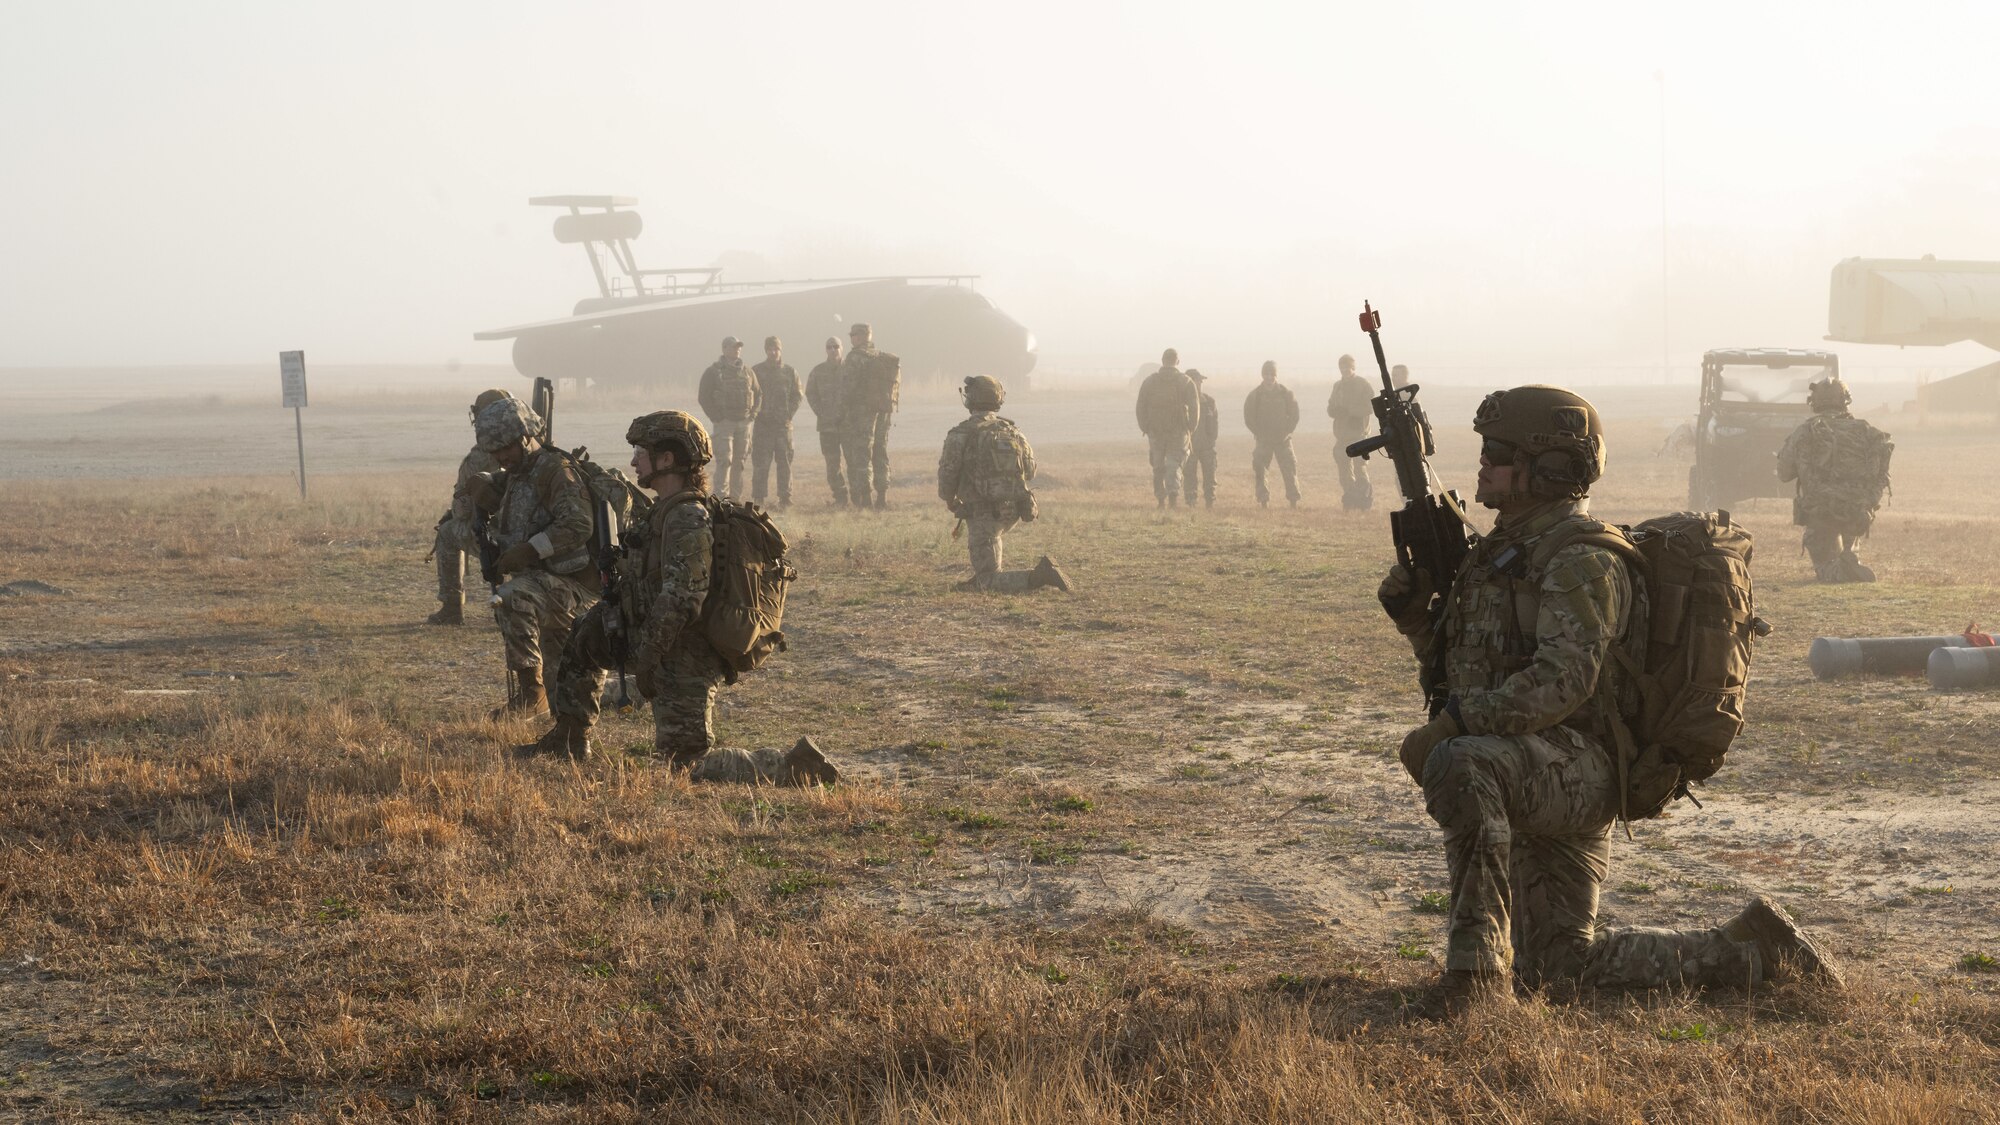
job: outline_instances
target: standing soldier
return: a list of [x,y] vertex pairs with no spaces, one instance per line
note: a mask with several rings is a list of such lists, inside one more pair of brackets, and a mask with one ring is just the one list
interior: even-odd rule
[[1144,380],[1139,389],[1136,411],[1139,428],[1147,436],[1157,507],[1178,506],[1181,491],[1181,473],[1191,451],[1191,438],[1201,419],[1201,397],[1197,385],[1178,369],[1178,353],[1170,347],[1163,352],[1160,368]]
[[508,703],[494,716],[534,717],[547,711],[543,657],[559,653],[578,614],[596,597],[595,583],[587,580],[593,522],[589,489],[567,456],[544,446],[542,420],[518,399],[502,398],[481,409],[474,424],[478,445],[498,463],[501,473],[476,478],[475,500],[494,515],[488,529],[501,552],[496,563],[506,579],[497,590],[493,611],[504,640],[510,687]]
[[1268,506],[1267,472],[1274,458],[1282,475],[1287,499],[1292,507],[1297,507],[1300,497],[1296,476],[1296,463],[1290,439],[1300,420],[1300,409],[1292,391],[1277,381],[1277,367],[1274,361],[1265,361],[1261,371],[1261,383],[1246,396],[1243,410],[1245,423],[1255,439],[1253,453],[1253,470],[1256,498],[1260,506]]
[[768,336],[764,343],[766,359],[753,367],[761,400],[754,423],[751,447],[754,466],[753,499],[760,504],[766,499],[770,472],[775,465],[779,508],[789,507],[791,500],[791,471],[793,456],[792,429],[793,418],[803,399],[798,378],[792,366],[782,361],[782,344],[777,336]]
[[835,336],[825,340],[826,359],[811,369],[803,397],[814,412],[820,449],[825,460],[827,477],[834,508],[845,507],[848,502],[848,489],[842,466],[843,403],[842,398],[843,361],[841,343]]
[[1398,758],[1425,795],[1427,810],[1442,828],[1451,886],[1449,934],[1441,1000],[1453,1011],[1479,999],[1512,1000],[1509,973],[1529,988],[1565,982],[1600,988],[1743,986],[1797,972],[1839,982],[1832,963],[1783,910],[1761,895],[1726,924],[1700,931],[1595,926],[1599,889],[1608,869],[1611,829],[1622,808],[1625,770],[1613,762],[1622,678],[1611,656],[1625,640],[1635,604],[1633,580],[1620,553],[1588,537],[1604,527],[1588,517],[1587,492],[1604,470],[1605,450],[1600,419],[1591,403],[1560,387],[1528,386],[1489,394],[1476,413],[1474,429],[1483,439],[1476,499],[1499,514],[1492,533],[1480,540],[1443,593],[1443,615],[1433,626],[1431,576],[1395,567],[1377,592],[1384,609],[1423,659],[1442,645],[1447,702],[1434,720],[1405,737]]
[[1836,375],[1809,385],[1809,403],[1815,415],[1788,435],[1776,458],[1779,481],[1798,481],[1793,508],[1794,523],[1804,528],[1803,545],[1814,566],[1818,582],[1874,582],[1876,574],[1858,560],[1854,545],[1868,534],[1889,484],[1889,463],[1894,446],[1885,433],[1849,412],[1851,393]]
[[732,335],[722,341],[722,356],[704,371],[699,384],[698,403],[710,418],[716,434],[716,449],[723,466],[723,477],[718,483],[720,494],[740,499],[749,489],[750,448],[753,422],[759,412],[761,397],[757,374],[741,360],[743,343]]
[[[433,551],[437,572],[439,609],[426,619],[427,624],[453,626],[463,625],[464,579],[467,554],[476,554],[473,489],[479,474],[491,474],[499,469],[498,463],[475,443],[460,463],[449,509],[436,526]],[[478,394],[468,413],[476,421],[479,411],[491,403],[512,396],[505,389],[491,389]]]
[[850,350],[844,365],[841,393],[847,423],[843,443],[846,453],[848,484],[852,501],[858,508],[867,506],[872,476],[875,509],[886,509],[886,492],[889,482],[888,435],[893,414],[899,405],[900,357],[878,350],[872,340],[872,328],[866,323],[855,323],[850,330]]
[[1334,456],[1343,492],[1343,508],[1350,510],[1368,510],[1372,505],[1372,487],[1368,480],[1363,462],[1346,454],[1346,446],[1366,436],[1372,413],[1373,391],[1367,381],[1356,375],[1354,356],[1344,355],[1339,358],[1340,377],[1333,387],[1327,406],[1327,413],[1333,420],[1335,443]]
[[985,375],[967,378],[960,392],[971,417],[955,426],[946,436],[937,471],[939,497],[966,525],[973,577],[959,589],[1017,594],[1049,585],[1066,592],[1072,590],[1065,574],[1044,554],[1033,570],[1003,571],[1003,535],[1018,522],[1032,521],[1038,512],[1030,484],[1036,471],[1033,450],[1012,422],[996,414],[1005,398],[1001,383]]
[[554,695],[555,725],[526,750],[587,758],[606,672],[624,656],[654,712],[654,755],[676,770],[688,769],[693,780],[804,785],[835,782],[838,774],[809,738],[803,738],[788,752],[723,749],[715,746],[713,698],[726,677],[726,664],[708,640],[701,621],[712,572],[713,527],[706,467],[712,455],[708,437],[694,418],[680,411],[660,411],[635,419],[625,435],[634,448],[631,464],[639,484],[658,496],[619,563],[620,602],[601,602],[579,621],[569,640]]
[[1186,374],[1197,386],[1200,417],[1192,436],[1184,483],[1185,501],[1191,509],[1195,502],[1199,482],[1206,508],[1213,509],[1215,494],[1216,445],[1219,435],[1219,419],[1214,398],[1200,389],[1207,378],[1197,370],[1190,368]]

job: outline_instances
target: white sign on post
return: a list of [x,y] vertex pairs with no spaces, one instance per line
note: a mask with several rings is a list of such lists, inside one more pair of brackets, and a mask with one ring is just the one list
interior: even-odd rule
[[303,351],[287,351],[279,353],[283,396],[283,408],[302,408],[307,406],[307,387]]
[[299,474],[299,484],[302,501],[306,498],[306,473],[303,447],[302,410],[307,404],[307,386],[303,350],[280,352],[281,381],[284,407],[293,409],[295,414],[295,430],[298,442]]

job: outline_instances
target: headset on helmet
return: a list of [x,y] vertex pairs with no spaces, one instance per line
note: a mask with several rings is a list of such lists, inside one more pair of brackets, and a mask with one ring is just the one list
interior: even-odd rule
[[626,439],[629,444],[656,452],[671,450],[679,454],[688,465],[697,466],[709,463],[713,455],[709,435],[695,418],[682,411],[668,410],[656,412],[634,419],[627,430]]
[[1543,499],[1576,499],[1587,495],[1590,485],[1601,477],[1607,460],[1600,416],[1592,404],[1569,390],[1551,386],[1531,385],[1491,393],[1483,399],[1474,417],[1474,431],[1485,437],[1514,447],[1516,464],[1526,463],[1529,493]]

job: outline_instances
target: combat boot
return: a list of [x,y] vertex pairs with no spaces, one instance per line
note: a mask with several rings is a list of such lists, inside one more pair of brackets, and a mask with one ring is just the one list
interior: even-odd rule
[[1491,970],[1444,970],[1436,983],[1410,1006],[1415,1015],[1431,1019],[1459,1020],[1480,1007],[1511,1006],[1515,1001],[1510,976],[1507,972]]
[[463,617],[463,599],[442,600],[438,610],[426,618],[426,624],[438,626],[462,626],[464,622]]
[[1766,896],[1757,896],[1744,910],[1721,927],[1724,936],[1739,943],[1754,943],[1760,956],[1765,980],[1803,979],[1837,987],[1844,987],[1844,979],[1832,959],[1811,936],[1807,934],[1783,908]]
[[506,705],[492,712],[490,717],[496,720],[505,719],[530,719],[542,717],[548,713],[548,703],[542,679],[542,669],[538,666],[515,670],[511,673],[512,689]]
[[1073,592],[1073,587],[1066,575],[1049,556],[1043,555],[1032,572],[1036,578],[1038,586],[1053,587],[1067,593]]
[[879,491],[875,495],[874,509],[878,511],[884,511],[888,509],[888,505],[885,492]]
[[814,785],[831,786],[838,782],[839,772],[826,758],[811,737],[801,737],[781,759],[779,775],[772,780],[781,785],[806,786]]
[[589,758],[592,751],[589,737],[590,727],[566,715],[558,715],[554,727],[535,742],[519,748],[521,755],[542,754],[579,759]]

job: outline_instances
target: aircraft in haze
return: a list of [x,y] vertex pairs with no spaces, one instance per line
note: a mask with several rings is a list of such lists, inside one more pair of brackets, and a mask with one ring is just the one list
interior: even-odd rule
[[560,195],[530,198],[529,205],[566,208],[553,225],[558,243],[583,245],[597,283],[598,295],[580,300],[568,317],[477,332],[476,341],[513,339],[513,364],[523,376],[588,381],[601,386],[690,387],[719,353],[719,341],[731,334],[746,341],[749,359],[759,358],[764,337],[778,335],[796,367],[808,367],[823,354],[823,339],[837,336],[845,348],[852,323],[870,323],[879,346],[900,356],[906,381],[947,381],[984,373],[1018,388],[1037,361],[1034,335],[974,289],[975,275],[880,276],[759,282],[724,282],[721,267],[639,268],[630,245],[644,227],[632,196]]

